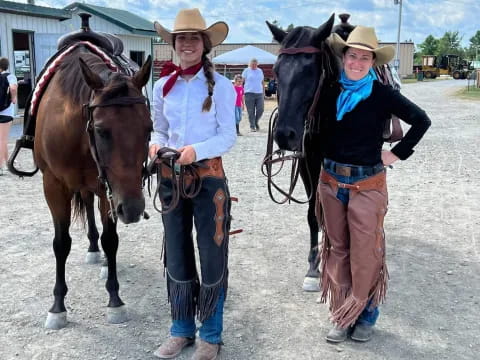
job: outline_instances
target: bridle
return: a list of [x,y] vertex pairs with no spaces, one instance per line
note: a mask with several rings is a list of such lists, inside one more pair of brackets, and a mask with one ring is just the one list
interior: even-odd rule
[[[304,131],[302,139],[302,147],[300,151],[296,151],[291,154],[287,155],[285,150],[278,149],[273,152],[274,138],[273,134],[278,120],[278,108],[275,108],[270,117],[269,123],[266,153],[262,163],[262,174],[267,177],[267,186],[270,198],[276,203],[281,204],[291,201],[300,204],[308,203],[311,199],[315,189],[311,189],[313,184],[307,162],[308,161],[304,161],[304,165],[307,172],[310,191],[307,200],[303,201],[294,197],[293,194],[300,172],[300,160],[306,159],[307,155],[305,151],[305,139],[310,130],[313,126],[315,118],[315,110],[317,106],[321,90],[325,76],[324,68],[321,73],[318,85],[315,92],[313,101],[309,108],[304,126]],[[288,191],[283,190],[273,181],[273,177],[279,174],[283,167],[285,161],[292,161],[290,176],[290,185]],[[297,48],[296,47],[279,49],[279,55],[315,54],[321,53],[323,46],[322,42],[322,48],[311,46]],[[274,196],[272,191],[272,187],[285,197],[281,200],[277,200]],[[279,168],[275,173],[271,173],[273,165],[279,163]]]
[[[95,103],[93,90],[90,95],[90,99],[88,103],[82,105],[82,114],[86,121],[86,131],[88,135],[90,151],[98,171],[98,179],[101,184],[105,186],[106,195],[109,206],[109,216],[115,224],[117,220],[117,214],[113,202],[113,191],[107,175],[106,170],[109,166],[103,162],[98,149],[95,138],[93,113],[96,108],[115,106],[130,106],[136,104],[147,104],[149,99],[144,96],[126,96],[109,99],[99,103]],[[148,139],[146,144],[148,147]],[[148,105],[147,109],[150,111]]]

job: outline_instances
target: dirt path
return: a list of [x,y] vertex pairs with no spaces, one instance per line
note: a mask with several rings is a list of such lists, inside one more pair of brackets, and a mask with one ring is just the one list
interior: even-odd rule
[[[240,203],[233,206],[234,228],[244,228],[243,234],[232,237],[230,248],[230,289],[225,311],[224,347],[219,359],[436,359],[477,359],[480,352],[480,314],[479,310],[480,276],[480,162],[477,149],[480,136],[480,104],[450,97],[453,88],[463,83],[452,80],[404,85],[403,92],[427,110],[433,121],[431,129],[412,157],[389,172],[390,206],[386,222],[388,261],[391,279],[386,305],[382,306],[376,336],[369,343],[360,344],[349,341],[339,346],[328,345],[323,339],[330,326],[326,306],[317,303],[318,294],[302,292],[301,286],[307,263],[308,237],[305,205],[276,205],[268,198],[265,180],[260,173],[260,163],[264,153],[268,110],[264,117],[262,131],[249,134],[246,117],[242,122],[243,133],[233,151],[224,158],[232,195],[240,197]],[[83,359],[154,359],[152,353],[167,335],[170,321],[160,257],[162,230],[160,217],[147,202],[152,219],[131,226],[119,225],[120,245],[118,257],[121,294],[129,309],[131,320],[124,325],[107,325],[105,319],[107,295],[97,267],[84,264],[87,242],[85,232],[77,226],[72,230],[73,246],[67,265],[69,326],[59,331],[44,330],[43,323],[52,301],[54,275],[54,259],[51,245],[53,234],[50,216],[42,193],[41,174],[29,179],[19,180],[9,174],[0,178],[0,252],[3,258],[0,265],[0,359]],[[193,350],[189,350],[178,359],[189,359]]]

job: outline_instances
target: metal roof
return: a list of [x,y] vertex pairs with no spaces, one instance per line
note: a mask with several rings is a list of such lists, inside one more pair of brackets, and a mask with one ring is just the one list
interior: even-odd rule
[[67,10],[34,5],[26,3],[22,3],[7,1],[0,0],[0,12],[22,15],[38,17],[47,18],[52,18],[60,20],[60,21],[70,19],[72,14]]
[[137,35],[154,36],[158,36],[154,28],[153,22],[151,22],[128,11],[104,7],[83,3],[75,2],[65,7],[64,10],[70,10],[79,9],[95,15],[108,21]]

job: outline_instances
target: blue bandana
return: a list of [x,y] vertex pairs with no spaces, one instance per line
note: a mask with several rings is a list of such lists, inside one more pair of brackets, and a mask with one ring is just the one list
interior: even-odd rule
[[343,88],[343,90],[337,99],[337,121],[342,120],[345,114],[353,110],[359,102],[369,97],[372,91],[373,81],[378,79],[373,69],[371,68],[366,76],[359,80],[355,81],[348,79],[344,71],[342,71],[340,80],[339,81]]

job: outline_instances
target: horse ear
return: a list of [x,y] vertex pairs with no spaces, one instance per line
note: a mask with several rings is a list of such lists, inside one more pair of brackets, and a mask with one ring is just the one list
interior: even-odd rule
[[335,14],[333,13],[329,19],[323,24],[316,29],[315,32],[313,39],[315,44],[319,44],[325,40],[330,35],[332,31],[335,18]]
[[89,87],[94,90],[102,88],[104,85],[102,80],[98,74],[94,73],[81,57],[79,59],[80,66],[84,79]]
[[140,90],[146,85],[150,78],[150,74],[152,62],[151,55],[149,55],[146,61],[137,73],[134,75],[132,80],[134,85]]
[[266,22],[267,26],[268,26],[270,31],[272,34],[274,39],[279,43],[281,43],[287,34],[285,31],[272,24],[267,21]]

